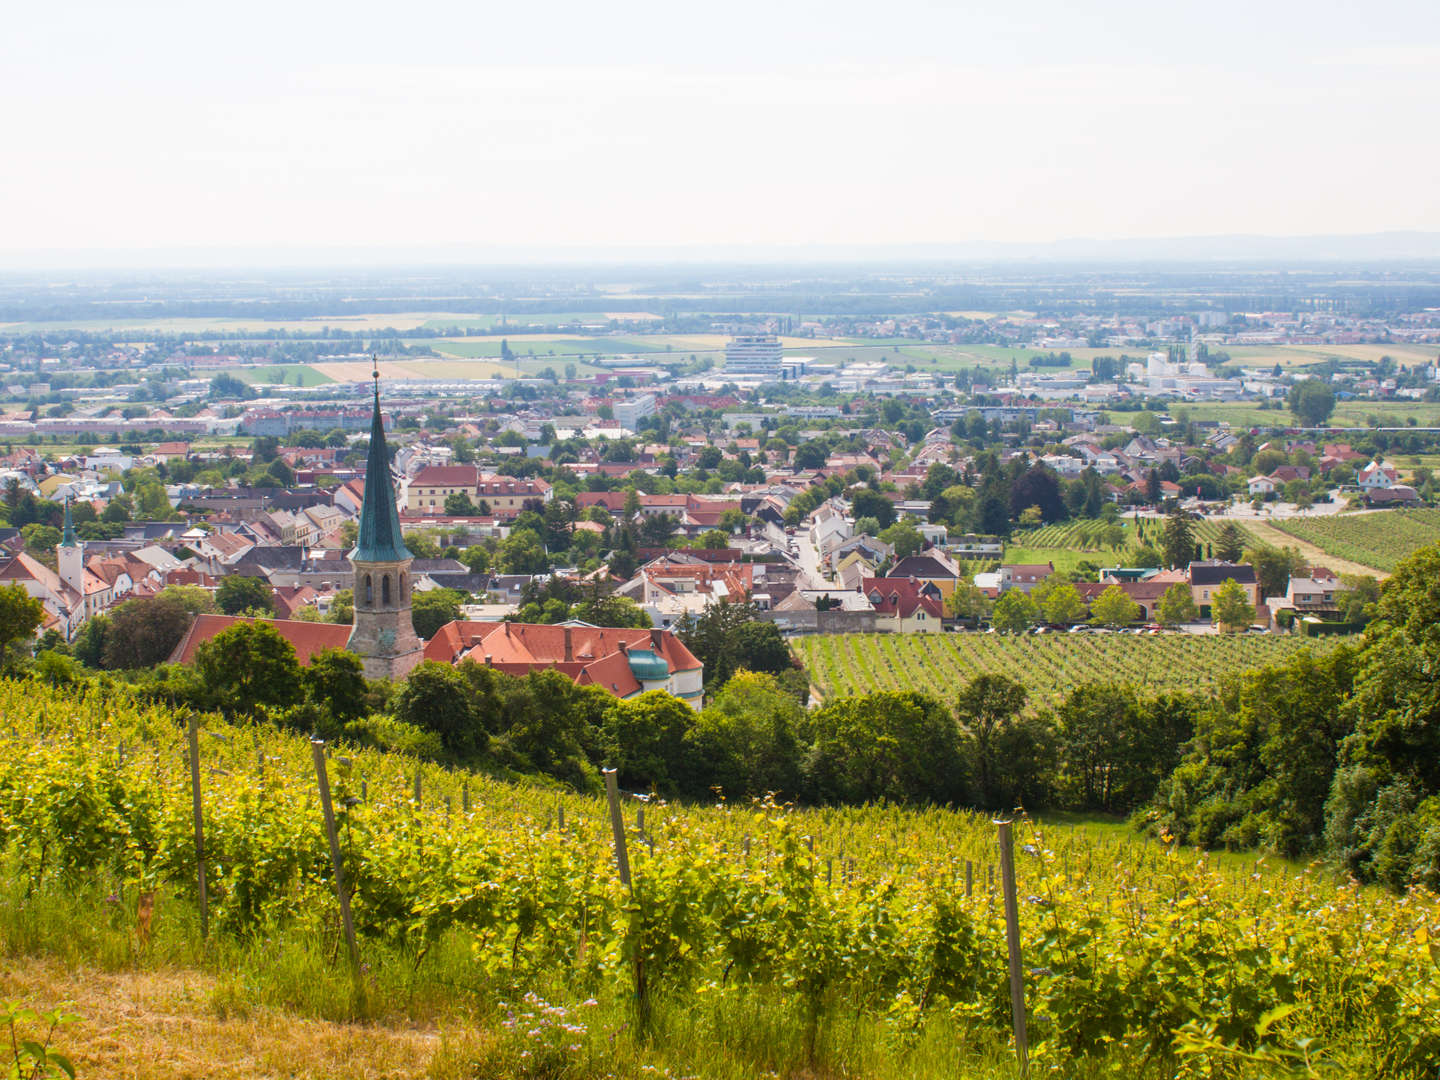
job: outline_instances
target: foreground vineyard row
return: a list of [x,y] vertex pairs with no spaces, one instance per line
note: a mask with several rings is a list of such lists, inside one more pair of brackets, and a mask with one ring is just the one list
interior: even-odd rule
[[[467,940],[479,979],[507,994],[545,973],[564,972],[577,995],[632,985],[642,1020],[646,1001],[663,995],[735,995],[772,987],[803,1003],[812,1025],[833,1006],[863,1011],[905,1033],[938,1015],[1003,1041],[1009,1026],[1003,915],[989,878],[996,853],[991,822],[963,812],[885,808],[794,812],[773,806],[650,807],[629,832],[634,887],[619,885],[600,802],[456,774],[372,752],[336,753],[327,761],[362,951],[381,943],[410,952],[418,966],[437,941]],[[1440,931],[1434,897],[1401,898],[1334,885],[1325,874],[1221,871],[1197,855],[1152,844],[1104,842],[1077,830],[1022,831],[1019,883],[1026,1000],[1035,1059],[1057,1065],[1085,1054],[1167,1063],[1166,1075],[1232,1075],[1247,1062],[1331,1062],[1351,1076],[1431,1076],[1440,1061],[1440,985],[1431,933]],[[8,870],[32,882],[110,879],[122,904],[159,887],[192,894],[196,863],[184,738],[176,716],[113,698],[79,701],[23,683],[0,684],[0,834]],[[300,924],[334,940],[335,899],[308,741],[269,730],[239,730],[210,717],[201,736],[202,792],[212,918],[216,933],[238,934]]]
[[1221,677],[1250,668],[1284,661],[1305,646],[1317,651],[1331,647],[1334,639],[1307,641],[1291,637],[1166,634],[1151,636],[1096,634],[1005,635],[965,633],[896,635],[886,634],[819,635],[795,638],[794,646],[824,698],[884,690],[921,690],[948,702],[963,683],[983,673],[1003,674],[1022,683],[1031,693],[1032,703],[1045,704],[1062,698],[1075,686],[1091,682],[1130,683],[1151,692],[1211,691]]

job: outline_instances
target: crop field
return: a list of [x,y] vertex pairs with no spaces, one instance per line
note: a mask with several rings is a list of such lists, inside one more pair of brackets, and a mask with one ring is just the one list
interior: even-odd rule
[[1420,548],[1440,542],[1440,509],[1399,509],[1384,511],[1311,518],[1275,520],[1270,523],[1287,534],[1307,542],[1336,557],[1392,572],[1401,560]]
[[299,364],[263,364],[239,366],[223,369],[223,373],[230,375],[249,384],[287,384],[295,386],[316,386],[335,382],[333,378],[311,366]]
[[[1327,424],[1336,427],[1370,427],[1377,426],[1406,427],[1412,417],[1419,426],[1440,426],[1440,404],[1431,402],[1395,401],[1378,402],[1364,401],[1344,401],[1339,403]],[[1261,409],[1258,403],[1231,402],[1227,403],[1198,403],[1172,406],[1174,411],[1183,413],[1191,420],[1218,420],[1242,428],[1287,428],[1296,426],[1298,422],[1288,410]]]
[[[456,1027],[486,1023],[490,1067],[462,1075],[596,1078],[651,1075],[1012,1076],[1006,937],[995,827],[987,816],[939,808],[788,809],[771,804],[679,806],[625,799],[620,809],[630,882],[620,878],[604,802],[415,764],[415,759],[344,747],[316,755],[306,737],[205,717],[193,762],[178,715],[115,695],[82,698],[29,683],[0,683],[0,863],[5,873],[0,936],[68,956],[103,950],[116,970],[169,969],[177,956],[209,955],[232,976],[213,1009],[248,1012],[261,986],[301,1013],[349,999],[352,1017],[448,1007]],[[1321,868],[1296,874],[1255,861],[1220,860],[1150,840],[1017,822],[1017,925],[1032,1069],[1080,1077],[1307,1075],[1295,1063],[1326,1064],[1336,1076],[1431,1077],[1440,1063],[1440,952],[1428,944],[1440,918],[1434,896],[1398,897],[1337,882]],[[81,1075],[119,1075],[100,1066],[114,1041],[94,1038],[75,1047]],[[353,972],[340,926],[334,865],[339,864],[356,934]],[[335,830],[328,842],[316,783],[323,774],[335,804]],[[200,945],[198,874],[203,866],[210,938]],[[191,768],[204,836],[202,865],[193,833]],[[719,1048],[736,1055],[724,1070],[694,1066]]]
[[1309,640],[1273,635],[1196,635],[1172,633],[1153,635],[1063,633],[1012,635],[982,633],[934,634],[851,634],[800,636],[791,642],[824,698],[886,690],[921,690],[948,701],[963,683],[983,673],[1001,674],[1023,683],[1030,692],[1032,706],[1046,706],[1065,696],[1073,687],[1090,682],[1129,682],[1148,691],[1210,691],[1224,676],[1286,659],[1307,646],[1315,650],[1328,649],[1335,638]]

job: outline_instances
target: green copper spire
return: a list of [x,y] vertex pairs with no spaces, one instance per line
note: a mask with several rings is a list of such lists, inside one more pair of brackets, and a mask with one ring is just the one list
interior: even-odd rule
[[372,372],[375,383],[373,414],[363,502],[356,546],[348,555],[353,562],[396,562],[412,558],[412,554],[404,545],[390,474],[389,456],[382,424],[379,394],[379,369]]
[[71,496],[67,494],[64,504],[63,535],[60,547],[74,547],[79,544],[74,530],[71,509]]

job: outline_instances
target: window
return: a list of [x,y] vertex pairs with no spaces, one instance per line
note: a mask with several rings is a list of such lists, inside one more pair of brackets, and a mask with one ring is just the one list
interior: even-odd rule
[[364,594],[366,606],[373,606],[373,589],[371,576],[367,574],[364,580]]

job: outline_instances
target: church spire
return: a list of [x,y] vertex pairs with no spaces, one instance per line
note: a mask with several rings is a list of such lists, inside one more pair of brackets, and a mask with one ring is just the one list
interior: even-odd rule
[[63,534],[60,547],[78,547],[78,541],[74,530],[71,509],[71,495],[67,493],[64,503]]
[[384,433],[379,396],[379,368],[372,373],[374,380],[374,404],[363,501],[356,548],[349,555],[352,562],[396,562],[414,557],[404,545],[390,473],[389,455]]

